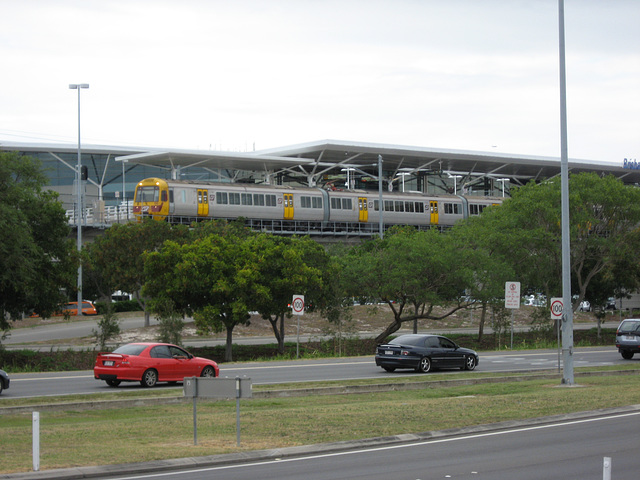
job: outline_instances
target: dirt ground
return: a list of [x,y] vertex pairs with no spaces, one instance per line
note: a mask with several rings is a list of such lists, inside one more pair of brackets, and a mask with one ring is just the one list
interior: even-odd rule
[[[394,320],[389,305],[365,306],[354,306],[352,310],[352,319],[343,326],[342,334],[349,336],[377,335]],[[419,320],[418,331],[433,330],[445,331],[457,328],[468,328],[479,329],[480,311],[476,309],[459,311],[441,320]],[[322,336],[337,333],[337,327],[331,324],[318,313],[314,312],[299,316],[300,335]],[[272,337],[274,334],[270,323],[255,314],[248,326],[239,326],[234,329],[234,337]],[[124,331],[115,341],[119,343],[146,340],[155,340],[157,336],[157,326]],[[524,306],[513,310],[515,327],[529,325],[533,321],[535,307]],[[51,319],[30,318],[13,323],[15,328],[64,322],[63,317],[55,317]],[[183,340],[205,338],[196,334],[194,322],[187,318],[183,332]],[[298,318],[285,319],[285,337],[291,338],[297,334]],[[590,312],[579,312],[574,315],[574,323],[596,322],[596,317]],[[616,326],[620,320],[618,314],[608,314],[605,320],[606,326]],[[142,312],[117,313],[119,319],[142,317]],[[94,344],[94,338],[74,339],[73,344]],[[225,338],[225,332],[205,337],[208,338]],[[69,321],[87,320],[87,317],[71,317]],[[411,330],[413,326],[412,322],[408,322],[403,329]],[[485,326],[490,326],[488,317]],[[70,343],[68,339],[63,343]]]

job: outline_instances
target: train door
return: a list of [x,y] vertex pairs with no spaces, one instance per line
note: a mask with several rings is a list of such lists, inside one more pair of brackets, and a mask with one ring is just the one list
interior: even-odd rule
[[437,225],[439,222],[438,206],[438,202],[436,201],[430,201],[430,223],[433,225]]
[[293,194],[283,194],[284,200],[284,219],[287,220],[292,220],[294,216]]
[[198,203],[197,212],[198,216],[203,216],[205,217],[209,215],[208,192],[208,190],[204,189],[197,189],[197,197]]
[[359,211],[359,222],[368,222],[368,207],[367,198],[365,197],[358,197]]

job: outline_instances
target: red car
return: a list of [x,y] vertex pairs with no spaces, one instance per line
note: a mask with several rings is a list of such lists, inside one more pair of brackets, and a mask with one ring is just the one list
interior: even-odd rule
[[152,387],[158,382],[182,382],[185,377],[199,376],[204,377],[216,377],[220,374],[217,363],[211,360],[194,356],[178,346],[164,343],[131,343],[122,346],[110,353],[102,352],[98,354],[94,368],[94,377],[98,380],[104,380],[109,386],[116,387],[123,381],[139,381],[143,387]]

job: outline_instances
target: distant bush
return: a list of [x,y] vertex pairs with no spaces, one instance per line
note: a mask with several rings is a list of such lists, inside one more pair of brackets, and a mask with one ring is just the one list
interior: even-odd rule
[[[114,313],[128,312],[137,311],[142,311],[142,309],[136,300],[125,300],[111,303]],[[97,302],[94,304],[99,314],[103,315],[107,312],[108,304],[104,302]]]

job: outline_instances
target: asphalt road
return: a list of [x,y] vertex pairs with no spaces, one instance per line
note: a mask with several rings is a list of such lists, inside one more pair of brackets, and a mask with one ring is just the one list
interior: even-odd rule
[[[235,378],[237,376],[251,378],[253,385],[263,385],[312,381],[360,379],[378,379],[386,381],[419,375],[428,378],[429,374],[421,374],[406,370],[389,373],[375,366],[373,356],[311,360],[220,364],[221,377]],[[92,371],[78,371],[74,372],[60,372],[11,374],[11,388],[2,393],[4,398],[12,398],[112,392],[142,388],[139,383],[124,383],[118,388],[108,387],[105,382],[94,379]],[[548,350],[544,351],[489,352],[480,354],[480,363],[476,371],[481,372],[515,372],[557,369],[559,360],[557,351]],[[623,360],[615,348],[592,347],[576,349],[574,353],[574,367],[622,365],[640,361],[640,357],[629,360]],[[177,387],[160,384],[157,388],[182,390],[182,385]],[[442,372],[452,375],[460,374],[460,370],[448,370]]]
[[[173,464],[169,461],[128,473],[122,466],[120,476],[110,477],[120,480],[174,480],[201,480],[214,478],[218,480],[271,480],[331,480],[335,479],[402,480],[450,479],[463,480],[535,480],[546,479],[579,480],[603,478],[604,457],[611,458],[612,479],[637,479],[640,462],[637,452],[637,433],[640,428],[640,410],[632,409],[607,415],[585,418],[571,415],[546,422],[523,423],[509,428],[480,428],[467,430],[454,435],[436,433],[415,436],[403,442],[380,439],[359,447],[354,443],[351,448],[332,450],[330,445],[311,448],[307,452],[293,449],[264,452],[262,458],[242,459],[238,456],[219,456],[217,463],[203,459],[187,459]],[[425,430],[428,429],[428,413],[425,413]]]

